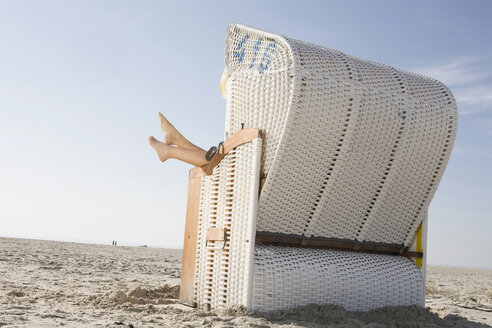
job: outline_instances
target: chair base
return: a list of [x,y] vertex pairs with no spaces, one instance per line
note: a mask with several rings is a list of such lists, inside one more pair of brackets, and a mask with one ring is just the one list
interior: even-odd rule
[[335,250],[298,248],[294,247],[256,246],[255,251],[253,282],[253,290],[250,310],[256,310],[265,312],[286,309],[311,304],[332,304],[341,306],[350,311],[365,311],[388,306],[403,306],[412,305],[425,306],[425,284],[421,272],[412,260],[402,256],[359,253]]

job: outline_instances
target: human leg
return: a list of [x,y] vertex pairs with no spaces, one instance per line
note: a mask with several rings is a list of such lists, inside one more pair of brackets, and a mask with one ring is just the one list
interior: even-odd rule
[[159,141],[153,137],[149,137],[149,141],[150,145],[154,148],[161,162],[165,162],[167,159],[172,158],[180,160],[198,167],[201,166],[206,165],[208,162],[206,158],[206,152],[200,148],[196,149],[190,149],[179,147],[175,147]]
[[182,148],[194,150],[199,150],[204,151],[203,149],[197,146],[192,143],[186,138],[166,119],[163,114],[159,112],[160,125],[162,130],[164,134],[164,142],[169,145],[175,145]]

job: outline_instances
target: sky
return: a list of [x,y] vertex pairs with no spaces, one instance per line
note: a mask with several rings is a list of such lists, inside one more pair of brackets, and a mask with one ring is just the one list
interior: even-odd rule
[[161,164],[146,141],[150,134],[162,140],[157,114],[160,110],[191,141],[206,149],[224,138],[225,103],[218,88],[224,65],[225,30],[230,23],[238,22],[436,78],[450,87],[457,100],[459,115],[458,135],[449,164],[429,210],[428,245],[428,264],[492,268],[492,121],[492,1],[246,1],[75,1],[44,1],[0,0],[0,236],[111,244],[114,239],[121,245],[141,245],[180,248],[183,240],[186,205],[188,165],[172,160]]

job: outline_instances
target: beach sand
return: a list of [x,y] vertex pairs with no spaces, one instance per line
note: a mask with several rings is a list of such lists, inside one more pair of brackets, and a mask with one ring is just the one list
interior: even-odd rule
[[390,327],[490,327],[492,323],[492,270],[485,270],[447,267],[428,267],[426,309],[414,307],[385,308],[365,313],[349,312],[340,307],[312,305],[268,314],[249,313],[238,306],[218,311],[205,311],[189,308],[178,303],[181,250],[141,247],[125,247],[7,238],[0,238],[0,327],[238,327],[363,327],[367,328]]

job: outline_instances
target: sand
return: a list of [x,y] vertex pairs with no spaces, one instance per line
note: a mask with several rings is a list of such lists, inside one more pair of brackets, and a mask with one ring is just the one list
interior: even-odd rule
[[205,311],[194,309],[178,304],[180,266],[181,250],[155,248],[110,246],[21,239],[0,238],[0,327],[238,327],[363,327],[367,328],[388,327],[490,327],[492,323],[492,270],[487,270],[441,267],[429,267],[428,273],[426,309],[414,307],[385,308],[365,313],[349,312],[340,307],[312,305],[268,314],[249,313],[240,307],[234,307],[217,311]]

